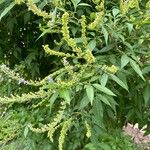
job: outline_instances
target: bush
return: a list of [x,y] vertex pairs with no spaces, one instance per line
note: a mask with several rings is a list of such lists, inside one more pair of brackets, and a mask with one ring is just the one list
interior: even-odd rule
[[[145,1],[141,3],[137,0],[123,1],[92,0],[90,1],[78,0],[64,1],[60,0],[50,1],[15,0],[15,1],[8,0],[0,2],[1,21],[0,25],[1,39],[0,68],[0,90],[1,120],[0,143],[3,149],[7,149],[16,146],[15,149],[68,149],[108,149],[137,149],[127,137],[123,136],[121,132],[115,129],[121,129],[123,125],[129,122],[134,123],[138,122],[141,127],[147,124],[148,126],[147,130],[149,131],[150,126],[150,106],[150,77],[150,62],[149,43],[150,39],[149,30],[149,2]],[[14,130],[14,123],[17,128]],[[15,143],[22,143],[19,145]]]

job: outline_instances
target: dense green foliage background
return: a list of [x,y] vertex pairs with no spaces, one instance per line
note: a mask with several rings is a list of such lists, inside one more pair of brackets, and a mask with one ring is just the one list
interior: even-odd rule
[[[95,150],[100,149],[109,150],[127,150],[138,149],[130,140],[130,138],[123,135],[121,129],[127,123],[137,123],[142,127],[147,124],[147,135],[150,130],[150,5],[148,0],[143,0],[139,1],[139,6],[133,3],[128,7],[128,1],[108,0],[67,0],[46,0],[42,1],[38,0],[17,1],[9,0],[1,0],[0,3],[0,130],[0,149],[13,149],[18,150],[23,149],[27,150],[32,149],[40,149],[45,150],[52,149],[56,150],[62,146],[64,150],[73,150],[80,149]],[[44,10],[51,15],[50,19],[43,16],[37,11]],[[66,27],[63,19],[67,11],[69,15]],[[58,53],[52,55],[51,49],[57,52],[63,52],[63,57]],[[83,51],[81,55],[76,51],[77,47]],[[76,47],[71,45],[70,39],[74,40]],[[48,53],[45,49],[45,45],[49,45]],[[75,56],[64,57],[67,53]],[[85,54],[90,49],[89,56]],[[31,7],[33,3],[37,8]],[[83,14],[86,20],[82,19]],[[53,143],[50,136],[53,136]],[[95,61],[91,61],[93,57]],[[69,38],[64,37],[69,35]]]

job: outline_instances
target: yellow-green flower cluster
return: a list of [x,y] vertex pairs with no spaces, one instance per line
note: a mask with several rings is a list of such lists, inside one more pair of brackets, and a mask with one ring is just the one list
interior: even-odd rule
[[59,146],[58,144],[59,150],[63,150],[63,146],[65,139],[65,137],[70,126],[72,122],[72,118],[70,118],[64,122],[60,133],[59,140]]
[[118,68],[116,66],[112,65],[111,67],[104,65],[103,64],[102,69],[111,73],[114,74],[118,71]]
[[86,135],[88,138],[91,137],[91,128],[89,124],[88,125],[87,121],[85,121],[85,125],[86,129],[87,130]]
[[82,15],[81,19],[81,23],[82,31],[81,29],[82,34],[82,38],[84,47],[88,46],[87,45],[87,41],[86,32],[86,19],[84,15]]
[[93,3],[97,5],[99,4],[101,0],[92,0]]
[[58,80],[57,83],[58,88],[61,89],[65,88],[69,88],[75,85],[77,81],[77,78],[72,79],[74,80],[66,81]]
[[68,24],[69,18],[69,14],[66,12],[65,12],[62,17],[62,32],[63,36],[66,41],[69,39],[70,39],[69,30]]
[[2,74],[3,76],[3,74],[9,78],[10,78],[10,82],[12,80],[18,81],[18,84],[24,83],[22,84],[28,84],[28,81],[27,81],[19,76],[19,74],[15,72],[8,67],[4,64],[3,64],[1,65],[0,66],[0,71]]
[[[78,64],[73,67],[77,67],[81,72],[77,73],[78,74],[74,73],[73,82],[72,79],[69,83],[69,84],[60,80],[57,80],[56,84],[58,88],[59,86],[60,88],[60,84],[62,84],[61,88],[62,87],[68,87],[73,86],[71,85],[79,81],[79,78],[83,77],[82,76],[82,75],[87,67],[87,63],[86,65],[82,65]],[[47,82],[50,75],[52,78],[64,72],[68,71],[67,68],[63,67],[65,68],[62,68],[47,76],[43,79],[39,81],[31,81],[27,84],[30,85],[37,86],[41,86],[47,84]]]
[[84,58],[89,64],[90,62],[90,64],[95,62],[95,58],[92,53],[88,48],[85,53]]
[[35,14],[39,16],[45,18],[43,19],[47,19],[51,18],[51,14],[50,14],[45,11],[43,11],[36,6],[37,5],[33,3],[33,0],[28,0],[27,5],[29,10],[30,10]]
[[8,142],[16,138],[20,133],[20,129],[21,127],[17,120],[13,118],[13,120],[10,116],[8,120],[8,118],[9,117],[3,117],[5,118],[0,118],[0,145],[2,146],[3,143],[4,145]]
[[72,67],[66,59],[66,57],[64,57],[63,60],[63,64],[66,70],[69,74],[69,75],[73,76],[74,74],[73,69],[73,65]]
[[55,7],[61,7],[63,5],[62,0],[53,0],[52,3]]
[[104,0],[92,0],[93,3],[97,5],[96,8],[96,9],[100,11],[104,10]]
[[96,8],[98,12],[97,11],[96,16],[93,22],[88,25],[88,27],[90,30],[94,30],[98,29],[103,21],[104,15],[104,9],[105,11],[104,6],[104,0],[94,0],[93,2],[97,5]]
[[31,131],[34,132],[39,133],[43,133],[47,131],[48,131],[48,125],[44,125],[43,127],[39,128],[34,128],[30,125],[28,126]]
[[129,2],[129,6],[130,8],[134,8],[134,7],[139,9],[139,0],[130,0]]
[[59,110],[57,115],[55,117],[53,121],[54,122],[52,122],[48,124],[43,126],[44,127],[38,128],[33,128],[30,124],[29,126],[30,130],[37,133],[43,133],[47,131],[48,131],[48,136],[50,139],[52,143],[53,141],[53,135],[56,130],[61,124],[60,123],[63,117],[65,108],[66,108],[66,104],[67,103],[63,102],[61,104],[60,110]]
[[146,8],[150,9],[150,2],[149,0],[146,4]]
[[64,40],[66,41],[68,45],[72,48],[74,52],[76,52],[78,56],[81,56],[82,51],[80,47],[77,47],[76,42],[73,38],[70,38],[69,29],[68,25],[69,19],[69,14],[66,12],[65,12],[62,17],[62,31],[61,31],[63,35]]
[[98,6],[97,4],[96,8],[100,13],[100,11],[104,11],[104,0],[100,0]]
[[18,4],[19,5],[23,2],[25,1],[23,0],[15,0],[15,4]]
[[2,118],[6,113],[8,108],[7,107],[3,105],[3,107],[1,104],[0,111],[0,118]]
[[49,126],[48,131],[48,136],[50,139],[52,143],[53,141],[53,135],[55,131],[59,126],[58,125],[61,121],[62,120],[64,115],[64,111],[66,107],[66,103],[64,102],[62,102],[61,105],[60,110],[59,110],[57,115],[55,117],[52,123],[48,124],[48,128]]
[[73,51],[76,52],[77,56],[81,57],[82,53],[82,51],[80,47],[77,47],[76,42],[73,38],[70,38],[70,40],[69,38],[67,42],[70,47],[72,47]]
[[55,55],[59,57],[59,56],[62,57],[73,57],[75,55],[70,55],[69,53],[57,52],[53,50],[50,49],[48,45],[44,45],[43,47],[45,52],[50,55]]
[[100,27],[100,26],[103,21],[104,16],[104,12],[102,10],[101,12],[97,12],[96,15],[96,17],[94,21],[88,25],[88,28],[91,30],[95,30]]
[[[81,77],[80,73],[78,74],[74,73],[73,75],[75,75],[71,77],[74,79],[69,81],[65,81],[57,80],[57,81],[53,83],[52,89],[64,88],[65,86],[65,88],[68,87],[70,88],[72,86],[77,82],[78,82],[79,78],[78,78],[80,74]],[[48,82],[48,80],[49,76],[54,77],[64,72],[68,72],[68,70],[69,69],[67,67],[63,67],[65,68],[62,68],[47,76],[43,79],[39,81],[31,81],[27,84],[30,85],[37,86],[41,86],[47,84]],[[80,66],[75,66],[78,68],[82,67],[79,65]],[[69,68],[70,69],[72,69],[72,65],[71,67],[70,65],[71,68]],[[84,70],[83,68],[82,71]],[[49,88],[50,90],[50,87]]]
[[41,91],[36,92],[32,93],[32,92],[25,94],[20,95],[22,96],[16,95],[11,95],[11,97],[0,97],[0,103],[2,104],[17,103],[15,102],[20,103],[21,103],[32,100],[33,99],[43,98],[47,96],[47,93],[41,90]]
[[127,1],[123,0],[120,0],[120,9],[122,13],[122,14],[126,14],[130,8],[134,8],[134,7],[139,9],[139,1],[137,0],[125,0]]
[[47,83],[49,76],[54,77],[60,74],[66,70],[65,68],[62,68],[58,70],[51,74],[47,76],[43,79],[39,81],[35,81],[31,80],[29,81],[28,85],[37,86],[41,86],[47,84]]

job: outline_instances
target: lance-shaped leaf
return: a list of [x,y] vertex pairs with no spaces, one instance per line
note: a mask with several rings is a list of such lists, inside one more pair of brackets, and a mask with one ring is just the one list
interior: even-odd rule
[[100,91],[104,93],[112,96],[116,96],[111,90],[99,84],[93,84],[94,87]]
[[131,66],[138,75],[145,81],[144,76],[143,78],[142,72],[139,66],[134,60],[130,59],[130,64]]
[[64,99],[69,105],[71,100],[70,93],[71,92],[67,89],[64,89],[62,90],[61,90],[59,94],[60,94],[60,97]]
[[129,62],[129,57],[128,56],[124,54],[123,56],[122,54],[121,61],[121,68],[124,68]]
[[128,87],[127,86],[124,82],[123,84],[123,81],[122,81],[116,76],[112,74],[110,74],[111,79],[113,80],[122,87],[128,91]]
[[102,102],[110,106],[111,106],[110,102],[106,99],[108,98],[104,96],[100,94],[99,93],[98,97]]
[[106,86],[108,80],[108,76],[105,72],[100,78],[100,82],[102,86]]
[[143,98],[144,96],[145,105],[146,107],[150,99],[150,85],[147,85],[145,89],[144,88]]
[[89,85],[86,85],[86,92],[89,99],[91,103],[91,106],[93,104],[94,96],[94,90],[93,86]]
[[11,9],[15,6],[15,2],[11,2],[13,3],[10,3],[10,5],[4,9],[4,10],[0,15],[0,21]]

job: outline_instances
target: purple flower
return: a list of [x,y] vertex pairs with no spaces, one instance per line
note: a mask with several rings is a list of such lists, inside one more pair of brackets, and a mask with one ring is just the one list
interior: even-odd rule
[[48,76],[47,79],[49,83],[53,83],[54,81],[52,77],[50,76]]
[[24,80],[26,79],[20,78],[18,84],[24,83],[22,84],[27,84],[27,81]]
[[140,147],[149,148],[150,148],[149,146],[150,140],[150,135],[144,135],[145,131],[143,130],[145,130],[147,126],[145,126],[141,129],[139,129],[138,124],[133,125],[133,124],[128,123],[126,127],[125,125],[123,128],[124,133],[130,136],[131,136],[131,138],[134,142],[136,144],[140,146]]

